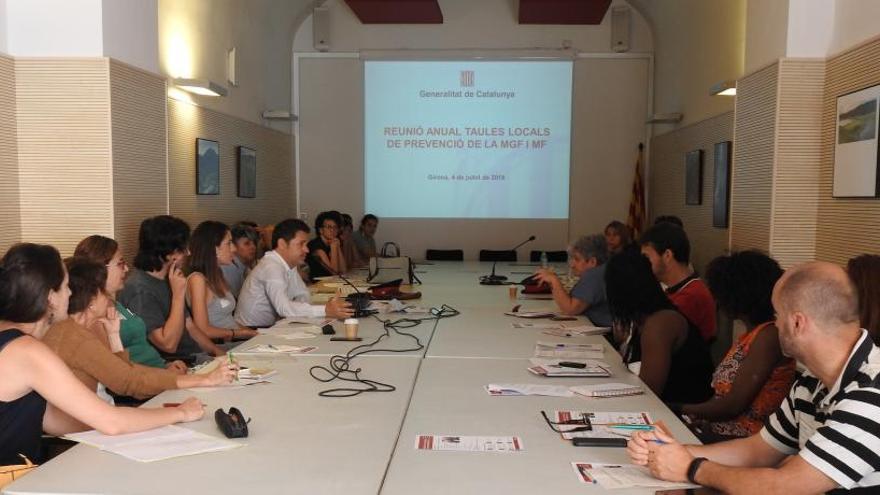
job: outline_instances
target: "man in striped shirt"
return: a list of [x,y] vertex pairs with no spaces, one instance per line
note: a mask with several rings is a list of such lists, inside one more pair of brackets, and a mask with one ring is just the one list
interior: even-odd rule
[[857,292],[845,272],[836,265],[814,262],[787,271],[774,288],[773,299],[782,352],[800,361],[808,370],[793,386],[787,399],[768,420],[763,431],[752,437],[703,446],[681,445],[663,432],[643,432],[633,436],[627,449],[634,463],[648,465],[655,477],[677,481],[689,481],[734,493],[820,493],[837,488],[880,487],[880,350],[859,325]]

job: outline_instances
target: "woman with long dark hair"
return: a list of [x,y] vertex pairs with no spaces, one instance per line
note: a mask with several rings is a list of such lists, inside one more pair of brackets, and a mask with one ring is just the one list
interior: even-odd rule
[[875,343],[880,344],[880,255],[863,254],[849,260],[847,264],[847,271],[858,291],[860,321],[861,327],[868,331]]
[[39,463],[40,439],[43,432],[59,436],[80,429],[84,423],[106,434],[120,434],[146,430],[178,422],[198,420],[204,415],[204,408],[200,401],[190,397],[178,407],[158,408],[116,408],[101,400],[75,377],[61,359],[40,341],[52,323],[66,318],[69,298],[67,276],[57,249],[47,245],[19,244],[9,249],[0,261],[0,374],[3,378],[0,382],[0,464],[21,464],[20,453]]
[[190,252],[187,268],[187,303],[191,309],[193,322],[200,330],[213,339],[220,339],[227,341],[247,339],[257,334],[255,330],[242,327],[235,322],[233,315],[236,305],[236,300],[230,289],[220,266],[231,264],[235,251],[230,229],[224,223],[213,221],[205,221],[198,225],[192,234],[189,247]]
[[713,368],[709,351],[695,326],[677,311],[661,288],[652,271],[649,260],[642,255],[637,247],[630,246],[608,260],[605,276],[606,292],[611,313],[615,341],[626,365],[643,380],[654,393],[667,403],[700,402],[709,398],[712,394],[709,384]]

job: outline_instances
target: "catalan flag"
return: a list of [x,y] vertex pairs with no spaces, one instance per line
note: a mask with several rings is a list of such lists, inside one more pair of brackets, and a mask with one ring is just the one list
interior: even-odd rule
[[644,145],[639,142],[637,158],[635,165],[635,171],[626,225],[630,228],[633,238],[638,238],[644,227],[646,211],[644,188],[641,170],[642,166]]

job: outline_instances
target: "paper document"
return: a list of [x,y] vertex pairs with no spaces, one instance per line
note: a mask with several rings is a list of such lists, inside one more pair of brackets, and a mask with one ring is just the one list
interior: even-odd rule
[[143,432],[112,436],[105,435],[93,430],[84,432],[65,435],[64,438],[96,447],[102,450],[114,453],[139,462],[150,462],[179,457],[233,449],[244,445],[225,439],[211,436],[178,426],[171,425]]
[[570,440],[574,438],[614,438],[622,436],[629,437],[633,431],[653,430],[653,422],[648,412],[594,412],[561,410],[563,411],[553,411],[550,418],[563,433],[561,435],[563,439]]
[[669,482],[657,479],[652,476],[648,468],[631,464],[613,464],[589,462],[572,462],[572,466],[581,483],[590,484],[599,484],[603,489],[634,488],[638,487],[671,489],[680,488],[693,488],[697,486],[686,483]]
[[534,374],[549,377],[610,377],[611,373],[607,364],[595,361],[588,361],[583,368],[559,365],[560,360],[545,360],[538,358],[532,358],[532,361],[548,361],[542,364],[534,364],[526,369]]
[[496,396],[526,396],[530,395],[539,396],[571,397],[575,394],[565,386],[541,385],[529,384],[490,384],[485,387],[487,392],[491,395]]
[[488,436],[464,436],[442,435],[418,435],[415,440],[415,448],[419,450],[458,451],[503,453],[517,452],[524,450],[522,440],[515,436],[504,436],[500,437]]
[[317,347],[313,346],[275,345],[271,344],[259,344],[250,347],[235,351],[235,354],[244,356],[249,355],[261,355],[284,354],[290,355],[299,354],[305,354],[317,350]]
[[565,343],[543,342],[540,341],[535,344],[534,356],[538,358],[571,359],[600,359],[604,357],[604,346],[601,344],[585,344]]
[[549,318],[555,316],[555,313],[551,312],[543,311],[525,312],[504,312],[505,315],[512,316],[520,318]]

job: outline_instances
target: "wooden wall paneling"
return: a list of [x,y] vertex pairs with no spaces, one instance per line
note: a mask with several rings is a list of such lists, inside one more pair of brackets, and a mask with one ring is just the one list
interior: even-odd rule
[[110,66],[110,84],[112,139],[114,234],[126,259],[133,260],[137,250],[137,240],[140,222],[145,218],[168,212],[166,97],[166,81],[161,76],[144,71],[111,59]]
[[[649,196],[651,220],[661,215],[676,215],[682,219],[692,245],[692,262],[700,272],[712,258],[726,252],[728,248],[728,230],[712,227],[714,178],[714,144],[723,141],[732,141],[733,123],[733,112],[728,112],[652,138],[651,163],[649,182],[650,192]],[[704,150],[702,205],[685,205],[685,153],[698,149]]]
[[735,106],[733,165],[731,196],[731,223],[730,242],[732,250],[759,249],[766,252],[770,249],[770,238],[776,127],[778,64],[773,64],[739,80],[737,84],[737,98]]
[[13,59],[0,54],[0,175],[2,179],[0,183],[0,249],[3,253],[13,244],[21,240],[21,224],[19,202],[19,183],[17,137],[15,89],[15,67]]
[[851,257],[864,253],[880,254],[880,199],[854,199],[832,198],[835,127],[836,123],[836,99],[840,95],[880,83],[880,40],[875,40],[829,59],[826,66],[822,118],[821,162],[819,175],[818,222],[816,238],[816,255],[818,259],[844,264]]
[[[251,220],[261,224],[274,223],[286,218],[295,216],[295,196],[292,154],[292,136],[186,102],[168,98],[168,148],[170,213],[187,221],[193,229],[198,223],[208,219],[221,221],[229,224],[242,220]],[[198,137],[220,142],[220,195],[200,196],[195,194],[195,142]],[[237,146],[245,146],[257,151],[257,198],[237,198]],[[327,194],[338,194],[335,190]]]
[[822,102],[825,60],[784,59],[779,62],[779,81],[776,157],[770,252],[784,268],[816,258],[816,242],[822,121]]
[[113,236],[110,106],[108,60],[101,58],[42,58],[38,59],[19,58],[15,59],[21,220],[22,239],[26,241],[53,244],[65,255],[71,254],[76,244],[84,237],[93,234]]

